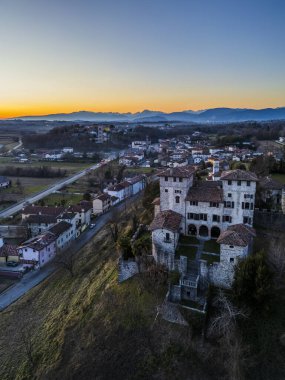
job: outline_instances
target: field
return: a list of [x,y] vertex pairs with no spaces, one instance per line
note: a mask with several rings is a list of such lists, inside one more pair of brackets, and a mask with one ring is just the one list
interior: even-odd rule
[[[67,175],[71,175],[79,171],[89,167],[96,163],[88,162],[86,163],[82,162],[64,162],[42,161],[33,161],[26,163],[20,163],[13,158],[9,157],[0,157],[0,170],[2,168],[1,167],[14,166],[27,168],[30,167],[38,167],[45,166],[56,169],[61,168],[59,169],[65,170],[67,171]],[[0,143],[1,145],[1,141],[0,139]]]
[[271,175],[273,179],[277,180],[282,183],[285,184],[285,174],[273,174]]

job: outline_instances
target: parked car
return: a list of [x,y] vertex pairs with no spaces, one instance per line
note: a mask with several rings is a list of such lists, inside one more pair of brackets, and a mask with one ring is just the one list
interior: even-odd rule
[[6,264],[7,266],[14,267],[18,266],[18,263],[13,261],[8,261]]
[[90,229],[92,229],[97,225],[95,223],[91,223],[90,225]]

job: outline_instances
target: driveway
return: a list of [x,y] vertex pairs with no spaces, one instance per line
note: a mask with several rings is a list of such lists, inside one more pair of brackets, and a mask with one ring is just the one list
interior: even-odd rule
[[[2,293],[0,295],[0,311],[4,310],[7,307],[25,294],[31,289],[40,283],[48,277],[57,270],[60,268],[53,261],[39,270],[29,272],[23,276],[21,280],[10,287]],[[102,228],[108,223],[110,215],[113,209],[115,209],[119,212],[124,211],[127,205],[127,207],[141,196],[143,192],[141,192],[128,199],[127,202],[123,201],[119,204],[115,206],[108,212],[102,215],[96,219],[96,225],[93,229],[88,229],[81,234],[73,243],[69,248],[70,254],[74,254],[84,247],[98,232]]]

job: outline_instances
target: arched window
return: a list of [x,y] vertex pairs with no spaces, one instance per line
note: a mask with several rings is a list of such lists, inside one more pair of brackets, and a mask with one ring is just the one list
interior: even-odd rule
[[180,197],[178,196],[175,197],[176,203],[180,203]]

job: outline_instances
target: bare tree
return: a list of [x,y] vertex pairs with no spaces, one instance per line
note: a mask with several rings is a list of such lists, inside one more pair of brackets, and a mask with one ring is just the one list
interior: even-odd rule
[[285,256],[284,243],[285,243],[284,239],[280,240],[277,243],[275,238],[271,240],[268,252],[268,258],[269,264],[271,267],[275,275],[275,285],[278,286],[285,286],[284,280],[285,270]]
[[74,254],[68,251],[64,251],[57,259],[55,262],[61,267],[69,272],[70,276],[73,277],[74,275],[74,267],[75,263]]
[[110,215],[108,226],[109,226],[114,243],[116,243],[118,239],[119,230],[118,227],[119,221],[120,219],[118,211],[116,208],[112,208]]
[[212,319],[209,328],[208,333],[220,341],[221,345],[221,353],[224,357],[224,364],[228,372],[228,380],[242,380],[244,377],[243,373],[245,353],[245,348],[239,333],[237,323],[238,320],[247,317],[247,313],[243,310],[239,309],[233,305],[226,295],[220,290],[218,296],[214,298],[213,305],[219,311]]

